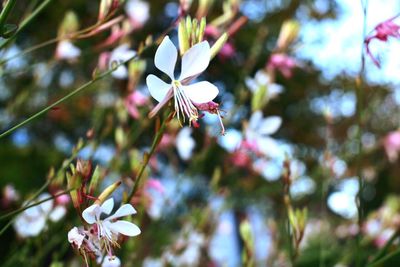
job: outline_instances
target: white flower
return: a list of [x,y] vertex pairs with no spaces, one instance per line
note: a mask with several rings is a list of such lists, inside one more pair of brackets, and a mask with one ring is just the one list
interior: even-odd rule
[[126,3],[125,10],[125,11],[134,25],[132,26],[136,27],[140,27],[148,20],[149,16],[150,6],[149,8],[149,3],[143,1],[137,0],[130,0]]
[[56,206],[49,215],[49,219],[54,222],[57,222],[63,218],[67,212],[67,210],[65,206]]
[[82,244],[85,237],[85,235],[79,232],[79,231],[77,227],[73,227],[68,233],[68,241],[72,244],[76,245],[78,249],[80,248]]
[[[109,257],[110,256],[106,256],[103,261],[101,267],[119,267],[121,266],[121,262],[119,258],[115,256]],[[99,257],[100,261],[101,263],[102,258],[103,257]]]
[[274,157],[280,154],[280,149],[278,144],[270,135],[274,134],[279,128],[281,126],[282,120],[279,116],[271,116],[264,119],[261,111],[257,111],[253,113],[250,119],[249,124],[246,130],[246,139],[251,142],[255,142],[262,153],[271,157]]
[[98,231],[98,236],[99,240],[103,241],[107,251],[111,251],[110,245],[116,245],[117,243],[118,235],[120,234],[128,236],[136,236],[140,234],[140,229],[134,224],[130,222],[121,220],[114,220],[121,217],[136,214],[136,210],[132,206],[131,204],[125,204],[120,207],[114,214],[102,220],[100,217],[102,213],[109,215],[113,209],[114,205],[114,201],[112,197],[106,201],[100,206],[99,204],[94,204],[85,209],[82,213],[83,219],[89,224],[96,224]]
[[71,41],[65,40],[63,40],[59,42],[56,49],[56,58],[59,59],[71,60],[75,59],[80,56],[81,52],[81,50],[70,42]]
[[195,147],[195,140],[191,137],[192,129],[188,127],[183,127],[179,132],[176,138],[176,147],[179,155],[183,160],[187,160],[192,156],[193,150]]
[[173,97],[174,99],[175,110],[179,119],[181,114],[185,122],[185,115],[189,120],[189,124],[198,119],[198,111],[193,103],[201,104],[211,101],[218,95],[218,88],[212,84],[206,81],[199,82],[189,85],[188,84],[208,67],[211,53],[208,42],[204,41],[193,46],[183,55],[182,60],[181,73],[178,79],[175,78],[174,73],[178,53],[176,48],[167,35],[156,51],[154,63],[157,68],[169,76],[172,82],[166,83],[154,75],[148,75],[146,80],[151,96],[160,102],[154,110],[149,114],[152,116]]
[[[129,45],[128,44],[124,44],[115,48],[111,53],[109,61],[109,68],[113,68],[113,64],[120,64],[132,58],[136,55],[135,51],[129,49]],[[120,79],[126,79],[128,76],[128,70],[126,66],[122,64],[123,65],[120,65],[113,71],[111,75],[115,78]]]
[[[14,223],[14,227],[17,233],[22,237],[29,237],[36,236],[42,232],[46,226],[46,222],[48,218],[55,222],[62,218],[65,214],[66,210],[61,215],[59,206],[53,207],[54,203],[53,199],[49,199],[49,200],[25,210],[20,214],[17,217]],[[52,196],[47,193],[43,193],[38,197],[37,201],[41,201]],[[24,202],[23,206],[35,203],[29,203]],[[61,207],[64,209],[66,207]]]
[[274,98],[284,90],[282,86],[275,83],[272,83],[269,74],[264,71],[260,70],[255,73],[254,79],[250,78],[246,78],[245,82],[247,86],[252,93],[256,93],[260,88],[265,87],[267,91],[266,92],[265,100],[267,101]]

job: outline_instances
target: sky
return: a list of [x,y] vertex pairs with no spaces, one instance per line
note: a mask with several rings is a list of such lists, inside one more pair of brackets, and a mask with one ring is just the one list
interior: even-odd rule
[[[363,22],[364,18],[361,5],[361,0],[336,0],[339,6],[340,13],[338,20],[326,20],[321,22],[306,20],[301,23],[301,30],[300,35],[301,43],[296,51],[296,56],[304,59],[308,59],[323,70],[323,74],[326,78],[330,79],[339,74],[344,73],[355,76],[359,72],[361,59],[361,53],[363,38]],[[376,41],[371,42],[371,48],[374,54],[379,54],[382,62],[382,68],[380,69],[375,66],[369,58],[367,58],[366,65],[367,77],[371,82],[382,83],[391,83],[394,87],[400,83],[400,62],[398,59],[400,56],[400,40],[390,39],[387,43]],[[396,0],[371,0],[367,2],[367,33],[371,32],[377,24],[395,16],[400,12],[400,2]],[[317,1],[317,7],[324,10],[326,1]]]

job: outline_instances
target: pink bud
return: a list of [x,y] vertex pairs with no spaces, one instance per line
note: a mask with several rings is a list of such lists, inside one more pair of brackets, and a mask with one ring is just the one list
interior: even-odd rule
[[394,131],[389,133],[384,137],[383,144],[385,151],[388,157],[390,162],[393,162],[397,160],[399,151],[400,151],[400,131]]
[[284,77],[287,78],[291,78],[293,74],[293,70],[296,66],[297,64],[295,60],[285,54],[273,54],[270,59],[267,65],[267,68],[281,72]]

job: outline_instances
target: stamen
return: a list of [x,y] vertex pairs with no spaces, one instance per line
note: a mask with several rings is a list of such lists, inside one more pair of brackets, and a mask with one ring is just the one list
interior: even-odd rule
[[217,113],[219,120],[221,128],[221,135],[225,135],[225,129],[223,123],[222,118],[218,109],[217,108]]
[[182,86],[180,82],[175,80],[172,84],[173,85],[174,101],[174,107],[179,121],[180,123],[180,113],[183,117],[183,121],[184,123],[187,116],[189,120],[189,125],[193,124],[192,123],[192,122],[196,122],[198,118],[198,113],[197,109],[192,102],[181,88],[182,88]]

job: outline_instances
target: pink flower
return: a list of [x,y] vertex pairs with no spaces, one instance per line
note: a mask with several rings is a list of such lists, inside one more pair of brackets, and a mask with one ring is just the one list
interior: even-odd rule
[[131,29],[127,28],[125,28],[122,26],[118,24],[116,24],[111,27],[111,33],[104,42],[103,42],[97,47],[100,48],[110,46],[116,43],[122,38],[127,35],[131,32]]
[[399,130],[397,131],[393,131],[389,133],[384,137],[383,144],[385,151],[388,157],[390,162],[393,162],[397,160],[398,158],[398,154],[400,150],[400,132]]
[[293,70],[296,66],[297,64],[295,60],[291,57],[285,54],[273,54],[270,58],[269,63],[268,61],[267,67],[268,69],[277,70],[282,73],[282,75],[286,78],[291,78],[293,74]]
[[397,24],[392,21],[397,18],[399,15],[396,16],[383,22],[378,24],[374,29],[374,34],[366,38],[364,42],[366,47],[367,53],[370,57],[376,66],[380,67],[380,63],[372,54],[369,47],[370,42],[375,39],[385,42],[387,42],[387,41],[389,37],[400,38],[400,25]]
[[125,107],[127,108],[128,112],[134,119],[138,119],[140,118],[140,114],[138,108],[136,107],[140,106],[144,106],[148,101],[148,97],[147,97],[143,94],[137,90],[135,91],[126,97],[125,102]]

